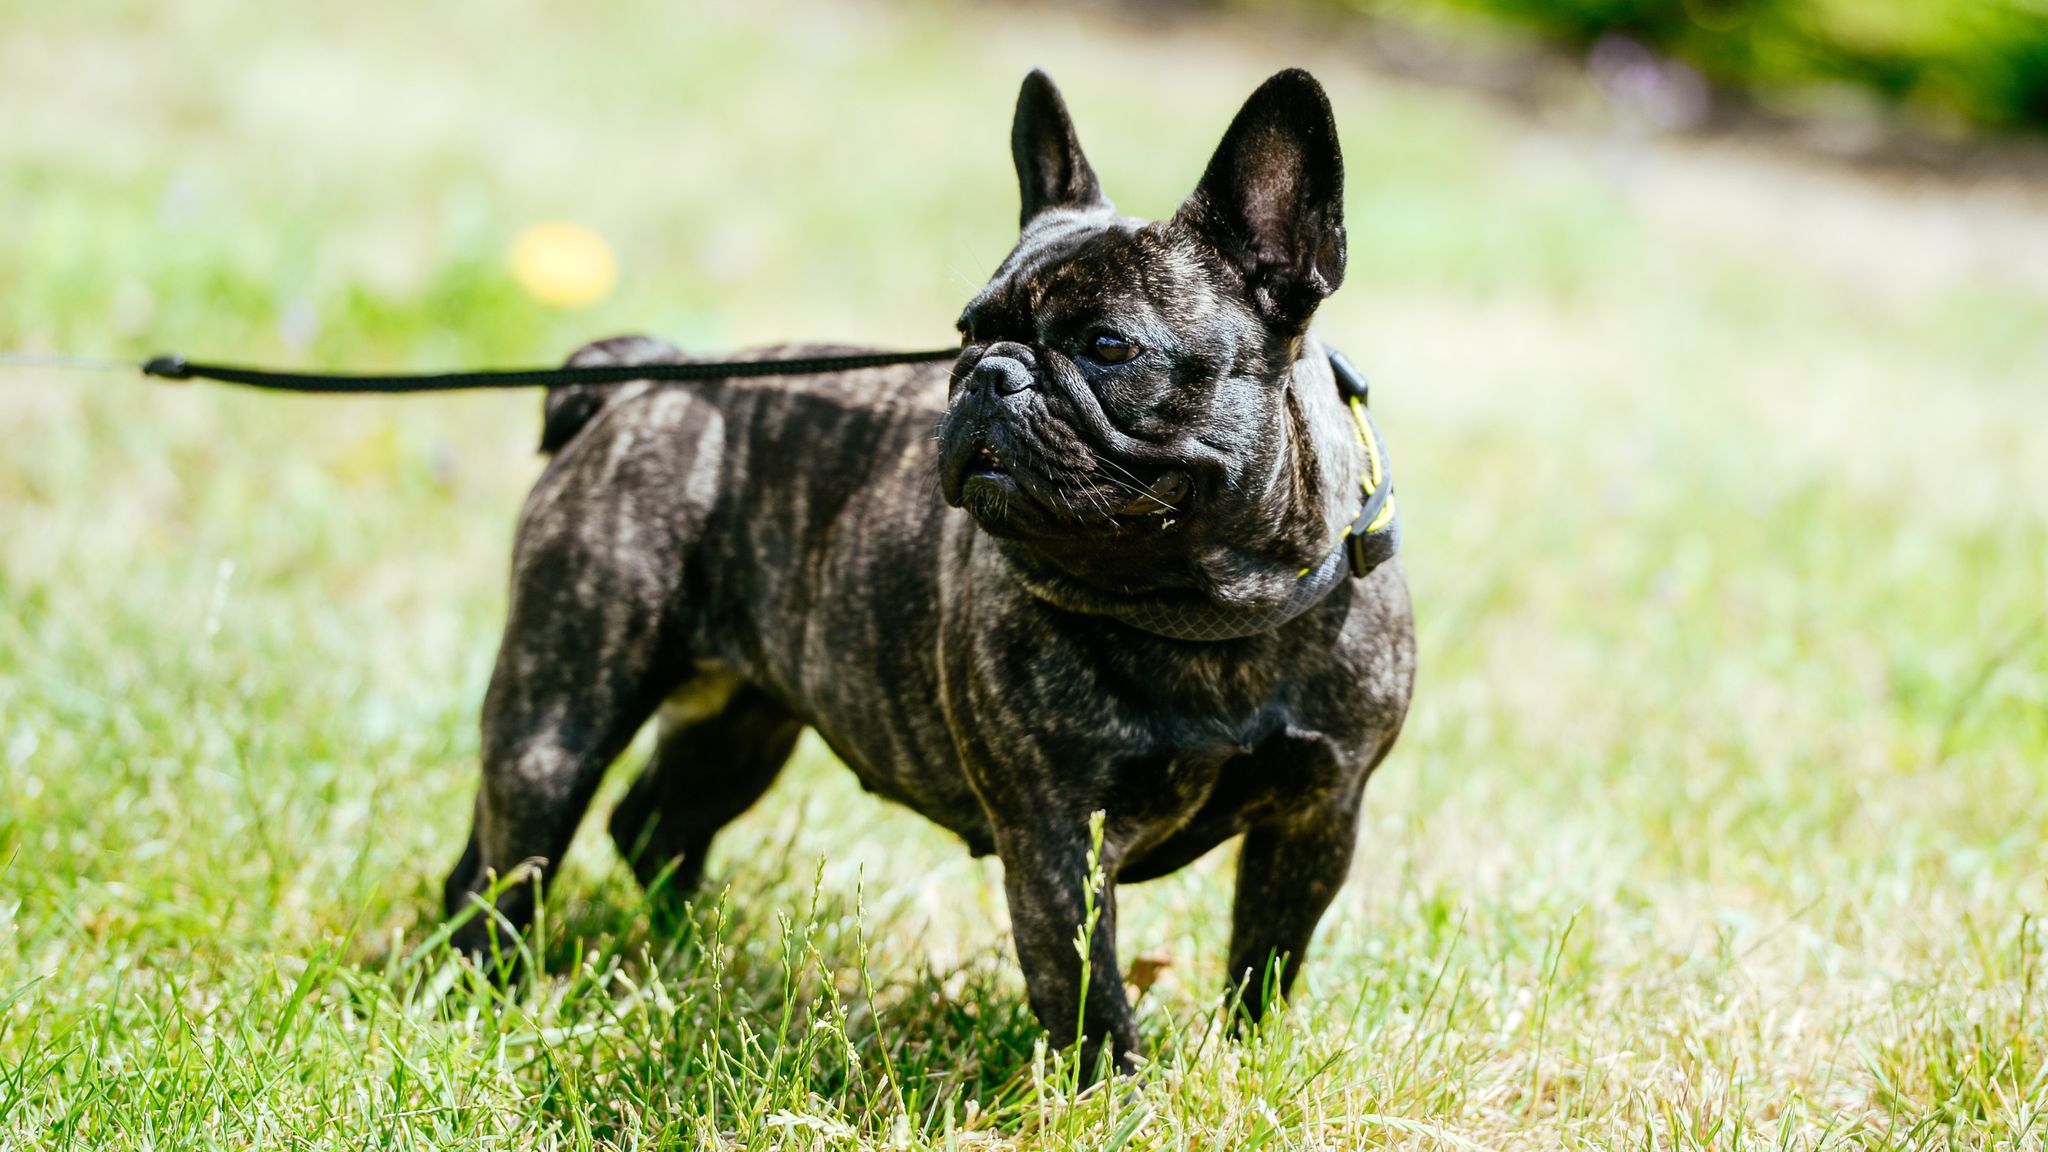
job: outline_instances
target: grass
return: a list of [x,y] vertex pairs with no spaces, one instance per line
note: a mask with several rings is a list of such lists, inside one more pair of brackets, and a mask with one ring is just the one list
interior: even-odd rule
[[[1244,1043],[1219,1035],[1231,850],[1121,897],[1124,959],[1166,965],[1138,1006],[1152,1066],[1131,1082],[1076,1095],[1061,1053],[1043,1051],[1008,949],[999,874],[913,815],[865,797],[817,745],[721,842],[694,917],[658,923],[601,835],[585,830],[548,905],[528,979],[498,993],[440,948],[436,890],[464,831],[514,513],[535,473],[536,404],[518,396],[321,401],[0,368],[0,1147],[2039,1148],[2048,1137],[2048,836],[2048,452],[2047,212],[2035,190],[1861,177],[1743,148],[1612,136],[1586,108],[1535,116],[1358,72],[1343,49],[1217,18],[1160,29],[1071,12],[769,3],[696,14],[650,3],[417,6],[370,0],[312,11],[186,3],[0,6],[0,346],[366,367],[529,363],[621,329],[657,330],[703,350],[794,336],[927,345],[1007,248],[1014,215],[1005,134],[1015,81],[1040,62],[1061,79],[1108,190],[1129,211],[1168,212],[1246,91],[1281,64],[1308,63],[1332,88],[1349,160],[1353,271],[1322,329],[1370,371],[1400,480],[1425,671],[1404,741],[1370,788],[1362,852],[1285,1015]],[[527,222],[566,215],[604,232],[621,253],[620,291],[588,313],[547,312],[512,286],[503,254]]]

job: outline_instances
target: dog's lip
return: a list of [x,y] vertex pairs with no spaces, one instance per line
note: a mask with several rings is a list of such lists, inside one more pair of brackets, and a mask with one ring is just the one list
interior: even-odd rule
[[963,491],[972,488],[994,488],[1008,495],[1029,497],[1029,490],[991,445],[980,443],[972,449],[962,469],[960,486]]
[[1002,495],[1013,513],[1048,507],[1041,493],[1038,477],[1019,458],[1017,447],[1003,443],[1002,435],[989,428],[977,429],[955,458],[951,473],[954,491],[962,495],[971,490],[993,491]]
[[[953,457],[949,473],[955,502],[969,489],[992,490],[1048,510],[1055,506],[1041,493],[1038,475],[1016,460],[1014,446],[1003,445],[999,433],[987,427],[975,429]],[[1151,519],[1181,512],[1192,493],[1192,478],[1186,470],[1168,469],[1159,474],[1143,489],[1133,492],[1123,505],[1114,506],[1095,528],[1115,535],[1128,519]],[[1070,528],[1078,530],[1085,526],[1074,525]]]
[[975,446],[968,459],[968,478],[979,476],[1009,476],[1011,469],[987,442],[982,442]]

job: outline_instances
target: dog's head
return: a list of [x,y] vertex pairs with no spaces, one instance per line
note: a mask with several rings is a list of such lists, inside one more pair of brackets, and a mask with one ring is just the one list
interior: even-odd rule
[[1326,549],[1325,485],[1291,445],[1305,420],[1289,391],[1313,313],[1342,282],[1345,266],[1341,158],[1329,102],[1313,77],[1295,69],[1273,76],[1252,95],[1231,124],[1193,194],[1165,221],[1120,217],[1101,191],[1056,88],[1041,71],[1025,78],[1011,137],[1023,204],[1020,242],[959,317],[963,344],[940,429],[940,482],[947,502],[965,509],[1012,554],[1091,585],[1128,592],[1213,585],[1229,550],[1294,529]]

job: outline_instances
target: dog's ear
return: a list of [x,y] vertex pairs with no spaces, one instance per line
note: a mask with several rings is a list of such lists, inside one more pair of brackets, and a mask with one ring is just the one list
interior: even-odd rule
[[1109,207],[1086,158],[1058,90],[1044,71],[1035,69],[1024,80],[1018,98],[1012,130],[1012,151],[1020,187],[1021,205],[1020,226],[1027,226],[1041,212],[1054,208]]
[[1346,265],[1342,160],[1330,103],[1318,82],[1307,71],[1292,69],[1275,74],[1253,93],[1231,124],[1192,196],[1183,204],[1176,216],[1245,272],[1248,295],[1269,323],[1298,332],[1305,329],[1318,304],[1341,285]]

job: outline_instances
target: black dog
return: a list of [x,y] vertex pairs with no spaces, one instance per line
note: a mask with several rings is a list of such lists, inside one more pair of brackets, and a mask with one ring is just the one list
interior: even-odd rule
[[[1328,100],[1309,74],[1289,70],[1263,84],[1235,118],[1193,196],[1166,222],[1122,218],[1102,195],[1054,86],[1036,71],[1024,81],[1012,134],[1024,224],[1019,245],[961,315],[962,351],[952,372],[916,367],[675,387],[636,384],[551,394],[546,444],[559,450],[527,501],[516,542],[509,619],[483,711],[483,775],[470,842],[446,889],[451,914],[524,861],[559,862],[602,774],[650,714],[661,713],[659,746],[610,824],[643,882],[668,872],[678,892],[698,882],[713,835],[766,791],[806,725],[816,729],[869,790],[912,807],[1000,860],[1031,1005],[1056,1044],[1075,1041],[1092,812],[1106,813],[1100,867],[1113,882],[1165,875],[1242,834],[1228,971],[1257,1017],[1266,991],[1285,991],[1352,858],[1364,781],[1395,740],[1411,693],[1415,650],[1407,590],[1396,564],[1346,579],[1343,542],[1376,469],[1308,323],[1345,273],[1341,160]],[[1085,1059],[1105,1040],[1126,1066],[1137,1034],[1120,980],[1094,979],[1085,1001]],[[632,337],[585,347],[573,364],[679,361],[672,346]],[[1102,893],[1090,960],[1095,973],[1117,973],[1114,890]],[[530,884],[498,897],[514,924],[532,914]],[[487,918],[476,918],[458,940],[485,948]]]

